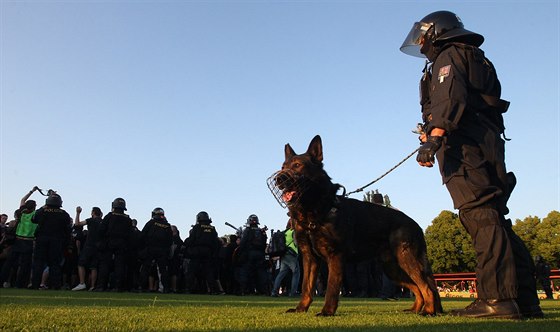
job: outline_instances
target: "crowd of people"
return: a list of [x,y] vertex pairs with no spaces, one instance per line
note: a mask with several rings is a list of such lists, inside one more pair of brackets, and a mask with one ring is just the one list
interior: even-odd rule
[[[167,221],[163,207],[156,207],[152,212],[151,218],[140,230],[136,220],[126,214],[126,200],[117,197],[112,203],[111,211],[105,215],[99,207],[92,207],[89,216],[84,219],[81,206],[76,208],[74,218],[62,208],[62,198],[54,191],[48,192],[44,206],[37,208],[37,202],[29,197],[40,188],[35,187],[21,199],[20,206],[14,213],[13,221],[4,213],[0,225],[0,285],[5,288],[11,287],[50,290],[178,293],[289,296],[298,296],[301,279],[301,260],[291,221],[287,222],[286,229],[281,231],[287,250],[272,253],[267,227],[260,227],[259,217],[253,214],[248,217],[245,227],[234,234],[219,236],[208,213],[202,210],[196,216],[196,223],[189,231],[188,237],[182,238],[179,229]],[[349,296],[394,298],[408,295],[385,278],[378,264],[374,260],[346,265],[344,295]],[[327,270],[324,266],[317,287],[317,293],[323,293]]]

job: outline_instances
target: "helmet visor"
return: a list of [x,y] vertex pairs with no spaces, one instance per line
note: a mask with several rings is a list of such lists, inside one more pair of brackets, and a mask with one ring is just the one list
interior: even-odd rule
[[416,22],[408,34],[400,48],[401,51],[406,54],[417,57],[425,58],[426,56],[422,54],[420,50],[424,41],[424,37],[431,24],[424,23],[420,22]]

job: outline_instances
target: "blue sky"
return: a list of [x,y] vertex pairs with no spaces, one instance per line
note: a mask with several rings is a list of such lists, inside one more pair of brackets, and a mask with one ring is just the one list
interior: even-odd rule
[[[460,16],[466,28],[486,36],[482,48],[496,67],[502,84],[503,98],[512,101],[506,117],[507,135],[513,139],[506,144],[507,166],[518,176],[518,185],[510,201],[510,218],[545,217],[551,210],[560,210],[559,137],[559,29],[559,1],[145,1],[0,1],[0,212],[12,215],[22,196],[34,186],[56,189],[63,197],[63,206],[73,217],[78,204],[88,213],[96,205],[106,214],[114,197],[126,198],[129,213],[142,226],[149,220],[152,209],[160,206],[185,238],[199,211],[208,211],[221,235],[233,231],[224,222],[242,226],[250,214],[258,214],[263,225],[276,229],[285,227],[287,211],[281,208],[267,189],[266,179],[282,165],[284,144],[290,143],[297,153],[304,152],[313,136],[320,133],[324,146],[325,168],[334,181],[353,191],[381,175],[419,146],[417,138],[411,131],[420,120],[418,84],[424,60],[405,55],[398,50],[414,22],[436,10],[452,10]],[[391,197],[392,203],[426,228],[441,211],[454,209],[436,168],[420,168],[412,158],[372,187]],[[45,199],[37,193],[32,197],[41,203]]]

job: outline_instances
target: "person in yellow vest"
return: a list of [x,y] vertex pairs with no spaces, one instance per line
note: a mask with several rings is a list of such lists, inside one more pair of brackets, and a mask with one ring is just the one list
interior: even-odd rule
[[274,282],[273,288],[271,296],[276,297],[278,296],[280,287],[283,280],[291,270],[292,273],[291,285],[289,291],[289,296],[295,296],[297,293],[299,285],[300,274],[300,270],[297,244],[295,238],[294,230],[291,218],[290,218],[284,232],[286,241],[286,251],[280,260],[280,270]]
[[16,288],[26,288],[30,281],[32,259],[35,235],[37,224],[32,223],[32,219],[36,211],[36,201],[29,199],[34,192],[38,190],[36,186],[23,197],[20,202],[20,208],[17,212],[16,223],[17,221],[16,232],[16,237],[10,253],[2,268],[0,275],[0,281],[5,289],[11,286],[9,279],[12,268],[17,269],[16,284]]

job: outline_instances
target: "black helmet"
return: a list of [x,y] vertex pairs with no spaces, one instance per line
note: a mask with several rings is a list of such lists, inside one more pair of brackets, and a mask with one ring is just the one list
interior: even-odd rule
[[54,207],[59,208],[62,206],[62,200],[60,195],[56,194],[51,194],[46,198],[46,202],[45,204],[50,207]]
[[163,209],[159,207],[156,207],[152,212],[152,218],[155,219],[164,219],[165,217],[165,213]]
[[421,51],[421,47],[426,41],[433,46],[438,46],[447,41],[457,41],[478,47],[484,42],[484,36],[465,29],[461,19],[454,13],[447,11],[436,11],[426,16],[419,22],[415,23],[400,48],[403,53],[418,57],[426,57]]
[[196,222],[197,224],[202,223],[211,223],[212,221],[207,212],[204,211],[200,211],[196,216]]
[[115,209],[119,209],[124,211],[128,210],[126,208],[126,203],[124,199],[122,198],[116,198],[112,203],[112,208]]
[[249,226],[254,225],[259,225],[259,219],[257,215],[253,214],[249,216],[247,220],[247,223]]

